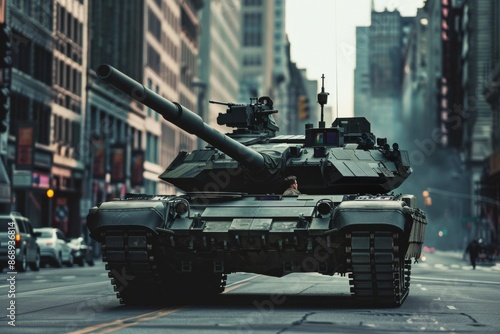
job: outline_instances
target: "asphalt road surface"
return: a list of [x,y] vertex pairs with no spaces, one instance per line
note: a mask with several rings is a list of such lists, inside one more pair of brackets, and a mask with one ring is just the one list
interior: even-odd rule
[[460,253],[446,252],[427,254],[427,259],[413,265],[410,294],[401,308],[372,308],[358,304],[350,297],[348,278],[336,275],[332,277],[315,274],[295,274],[280,278],[275,278],[243,273],[229,275],[225,293],[210,301],[196,304],[168,307],[136,307],[120,305],[113,291],[102,262],[98,261],[95,267],[43,268],[38,272],[31,271],[10,275],[4,269],[0,286],[0,333],[197,333],[332,333],[423,332],[429,333],[456,332],[468,333],[483,332],[500,332],[500,264],[479,267],[475,270],[462,259]]

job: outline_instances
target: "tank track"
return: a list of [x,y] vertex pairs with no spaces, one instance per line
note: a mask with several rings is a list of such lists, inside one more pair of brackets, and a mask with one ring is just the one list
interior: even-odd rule
[[[156,261],[155,245],[157,244],[156,236],[152,232],[143,230],[109,230],[101,233],[103,258],[112,284],[120,303],[132,305],[150,304],[181,303],[198,297],[211,296],[223,292],[226,284],[227,275],[218,274],[180,273],[173,271],[168,264],[161,268]],[[376,306],[399,306],[403,303],[409,292],[411,268],[411,262],[401,255],[397,242],[399,238],[399,234],[395,232],[381,231],[354,231],[346,235],[347,241],[346,254],[351,288],[351,292],[356,299]]]
[[102,241],[103,262],[107,262],[106,268],[115,292],[120,303],[129,305],[158,304],[177,304],[208,296],[212,296],[223,292],[226,284],[227,275],[216,273],[187,273],[174,271],[171,266],[160,261],[157,237],[152,232],[143,230],[109,230],[101,233]]
[[110,278],[118,299],[123,304],[140,304],[144,301],[158,303],[164,295],[165,291],[161,285],[160,274],[154,262],[153,245],[153,237],[151,232],[136,230],[126,230],[114,231],[110,230],[102,233],[102,253],[103,261],[107,262],[106,269]]
[[383,231],[353,231],[347,235],[347,245],[346,250],[349,275],[351,288],[351,292],[357,300],[376,306],[383,306],[398,307],[402,305],[409,292],[411,269],[411,260],[404,260],[404,255],[398,246],[399,234],[395,232]]

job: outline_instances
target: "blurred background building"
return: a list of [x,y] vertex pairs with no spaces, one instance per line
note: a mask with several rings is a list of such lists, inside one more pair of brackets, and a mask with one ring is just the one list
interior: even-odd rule
[[212,126],[223,132],[227,132],[227,127],[218,125],[216,120],[219,113],[225,111],[224,106],[208,103],[209,100],[224,102],[238,102],[240,71],[241,30],[242,26],[240,22],[241,12],[241,3],[237,0],[230,0],[226,1],[206,1],[200,13],[201,31],[200,40],[199,75],[198,80],[192,82],[199,95],[199,104],[197,108],[199,115]]
[[414,174],[398,191],[418,194],[430,218],[427,241],[443,248],[462,249],[473,238],[480,238],[487,242],[498,243],[500,233],[498,166],[498,121],[498,80],[499,43],[498,32],[499,5],[497,1],[459,0],[427,0],[415,17],[401,17],[397,11],[372,12],[371,27],[358,27],[356,38],[357,57],[355,75],[355,115],[368,117],[376,134],[378,128],[384,127],[383,133],[391,142],[396,140],[409,151]]
[[[178,189],[156,178],[173,160],[179,151],[190,151],[205,144],[196,137],[174,127],[153,111],[131,100],[97,79],[95,71],[100,63],[109,63],[169,100],[176,101],[197,113],[211,126],[218,127],[215,119],[224,106],[209,104],[208,99],[223,102],[248,103],[250,98],[268,94],[274,101],[281,135],[301,133],[307,123],[318,123],[320,115],[316,98],[322,78],[309,79],[306,69],[298,67],[290,55],[291,45],[286,34],[286,0],[239,0],[106,0],[0,0],[1,49],[0,172],[0,210],[15,210],[30,218],[34,226],[57,226],[72,237],[84,232],[87,210],[96,203],[129,193],[175,193]],[[356,29],[356,63],[354,87],[354,115],[368,117],[375,134],[408,149],[415,174],[397,191],[418,194],[420,205],[425,205],[430,219],[428,240],[447,248],[462,248],[473,236],[497,243],[500,236],[500,116],[500,61],[499,30],[500,4],[494,0],[427,0],[414,17],[403,17],[398,10],[371,10],[371,24]],[[335,102],[331,99],[324,116],[332,114]],[[53,196],[47,196],[47,189],[55,190]],[[327,127],[334,120],[326,118]]]

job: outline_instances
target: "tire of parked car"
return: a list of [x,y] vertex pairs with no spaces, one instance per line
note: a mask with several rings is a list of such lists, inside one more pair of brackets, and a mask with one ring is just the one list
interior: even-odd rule
[[36,258],[34,262],[29,263],[29,266],[32,271],[39,271],[40,267],[41,260],[40,253],[41,252],[37,252]]
[[72,267],[74,263],[74,258],[72,254],[70,254],[68,262],[66,264],[67,267]]
[[57,268],[60,268],[62,265],[62,258],[61,254],[58,254],[56,258],[53,261],[53,266]]
[[27,269],[27,262],[26,255],[24,252],[20,261],[16,261],[16,270],[19,272],[25,272]]

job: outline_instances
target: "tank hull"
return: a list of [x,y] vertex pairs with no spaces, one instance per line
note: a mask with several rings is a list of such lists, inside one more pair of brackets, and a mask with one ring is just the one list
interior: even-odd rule
[[419,257],[426,224],[425,215],[418,209],[411,207],[411,196],[382,196],[302,195],[298,196],[223,194],[200,193],[181,196],[136,196],[122,200],[106,202],[90,210],[88,224],[92,237],[103,245],[103,257],[118,296],[122,302],[129,304],[158,302],[175,302],[190,295],[195,297],[223,292],[227,273],[247,272],[280,277],[295,272],[316,272],[327,275],[349,274],[352,296],[371,303],[395,306],[401,305],[409,291],[409,259]]

